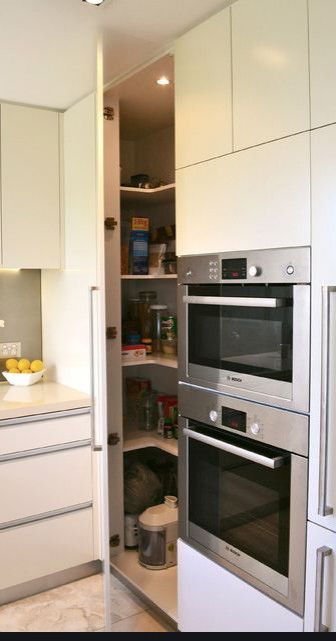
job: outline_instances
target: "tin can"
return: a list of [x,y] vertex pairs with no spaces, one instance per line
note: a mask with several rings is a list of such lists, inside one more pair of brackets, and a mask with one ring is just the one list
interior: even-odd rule
[[177,317],[173,315],[169,316],[163,316],[161,322],[161,340],[173,340],[177,338]]

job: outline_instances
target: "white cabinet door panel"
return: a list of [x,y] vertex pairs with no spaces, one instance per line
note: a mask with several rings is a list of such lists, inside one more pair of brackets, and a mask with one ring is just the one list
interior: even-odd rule
[[175,43],[175,89],[176,111],[176,167],[182,167],[232,152],[232,108],[230,22],[230,10],[228,9],[216,15],[189,32]]
[[[327,631],[332,632],[336,632],[336,571],[335,567],[336,551],[336,534],[309,522],[308,527],[307,550],[306,589],[304,632]],[[319,587],[321,587],[321,599],[315,597],[318,596]],[[321,565],[318,565],[318,558],[320,555]],[[322,629],[324,625],[328,630]]]
[[93,561],[92,509],[88,509],[72,513],[0,532],[0,563],[1,567],[0,582],[0,590],[46,576]]
[[2,189],[2,228],[3,266],[7,268],[55,269],[60,267],[60,181],[59,158],[59,114],[52,111],[9,104],[1,104],[1,167]]
[[309,0],[310,58],[311,90],[311,122],[312,128],[318,127],[336,121],[336,86],[335,79],[336,57],[336,41],[335,36],[336,14],[336,5],[335,0]]
[[310,116],[309,111],[308,27],[307,0],[239,0],[232,8],[233,102],[234,136],[234,149],[241,149],[309,129]]
[[177,171],[177,255],[206,254],[206,253],[295,246],[305,246],[310,244],[310,148],[309,133],[299,135],[223,157],[215,160]]
[[[336,126],[332,125],[312,132],[312,310],[311,393],[310,454],[309,497],[309,519],[336,532],[336,428],[336,293],[331,290],[329,295],[330,313],[330,328],[328,341],[323,341],[322,324],[322,287],[336,287],[336,185],[335,181],[336,169]],[[320,515],[323,500],[319,488],[320,476],[324,478],[323,471],[324,463],[326,470],[326,505],[333,509],[333,513],[325,516]],[[322,375],[326,373],[329,363],[329,383],[327,389],[327,421],[323,421]],[[320,448],[320,433],[325,427],[327,438],[327,448]],[[325,357],[323,362],[322,340],[325,344]]]
[[5,488],[0,504],[0,524],[7,523],[58,510],[71,507],[92,501],[92,477],[91,446],[39,455],[0,463],[0,487]]
[[303,620],[299,617],[190,547],[179,540],[178,605],[178,613],[179,631],[185,632],[303,632]]

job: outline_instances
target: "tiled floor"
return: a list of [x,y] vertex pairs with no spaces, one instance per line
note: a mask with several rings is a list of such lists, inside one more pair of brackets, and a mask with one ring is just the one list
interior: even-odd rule
[[[0,632],[83,632],[104,631],[104,613],[102,593],[102,576],[95,576],[7,605],[0,607]],[[170,628],[143,602],[118,581],[115,577],[111,576],[111,631],[120,632],[171,632]]]

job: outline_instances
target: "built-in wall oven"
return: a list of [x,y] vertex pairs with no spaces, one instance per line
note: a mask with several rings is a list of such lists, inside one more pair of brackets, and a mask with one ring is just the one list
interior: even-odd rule
[[180,534],[181,538],[208,556],[287,607],[302,615],[304,600],[306,522],[307,516],[308,416],[269,407],[180,384],[180,434],[181,454],[179,460]]
[[180,380],[195,386],[212,389],[274,406],[305,412],[309,412],[310,318],[310,248],[281,249],[185,257],[179,260],[178,280],[179,284],[179,344]]

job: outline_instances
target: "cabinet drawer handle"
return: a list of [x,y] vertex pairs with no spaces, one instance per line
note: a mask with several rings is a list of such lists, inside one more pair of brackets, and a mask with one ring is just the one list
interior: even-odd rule
[[327,626],[323,625],[322,621],[323,611],[323,596],[324,578],[325,558],[332,554],[332,549],[325,546],[318,549],[316,553],[316,574],[315,597],[315,604],[314,627],[314,632],[328,632],[329,630]]

